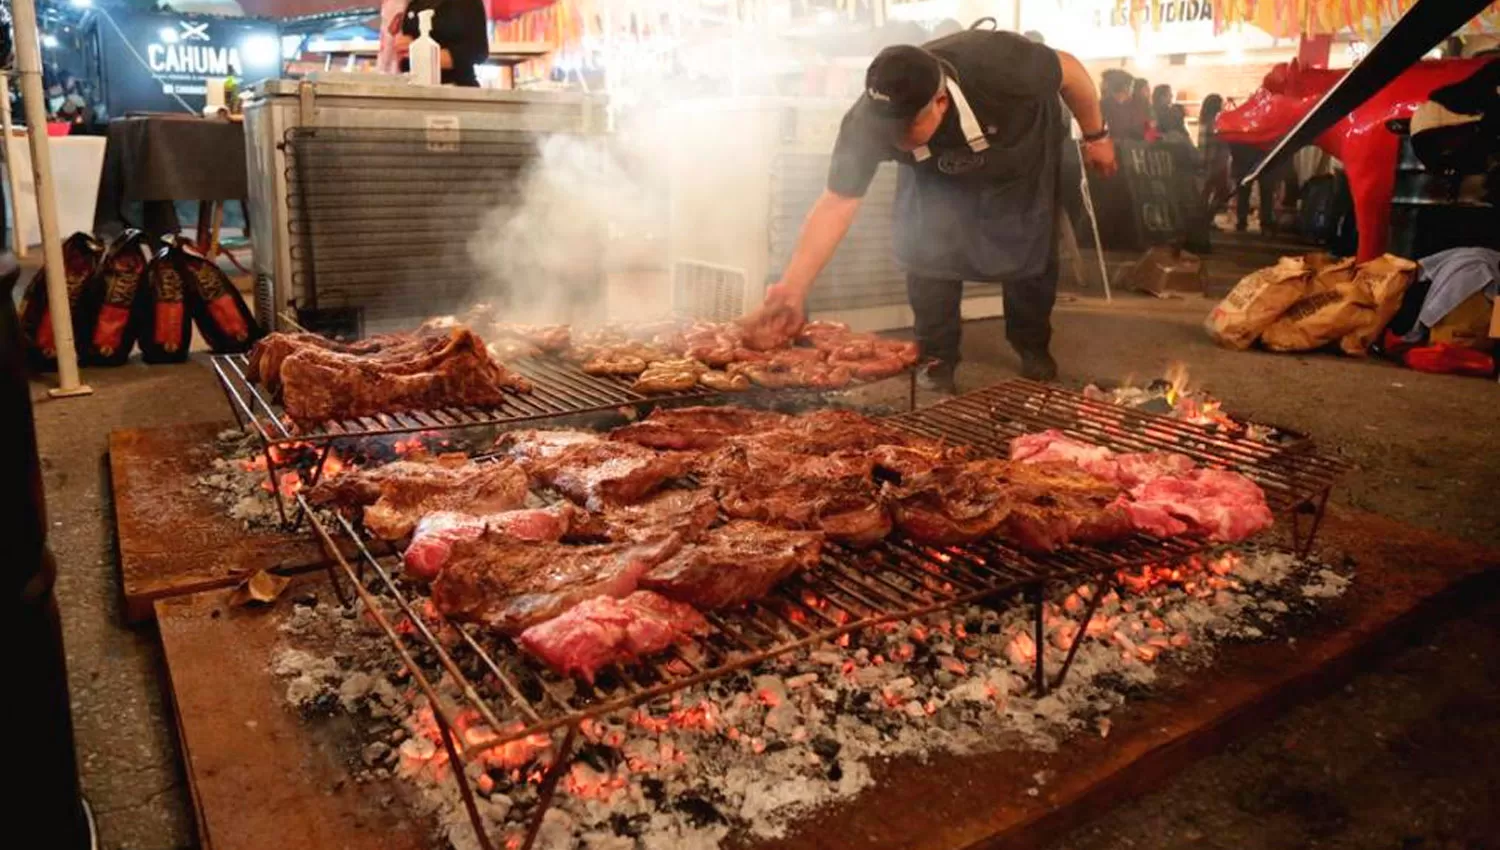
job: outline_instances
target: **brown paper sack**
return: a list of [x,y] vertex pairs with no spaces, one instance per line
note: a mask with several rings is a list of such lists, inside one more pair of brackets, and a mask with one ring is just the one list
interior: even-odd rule
[[1366,356],[1370,347],[1400,309],[1406,291],[1416,278],[1417,264],[1413,261],[1390,254],[1385,255],[1360,265],[1354,283],[1363,289],[1367,300],[1375,306],[1373,312],[1362,325],[1343,337],[1340,342],[1341,351],[1353,356]]
[[1352,282],[1331,290],[1317,291],[1294,304],[1263,332],[1260,339],[1266,348],[1275,351],[1307,351],[1323,347],[1364,326],[1374,316],[1374,306],[1358,285]]
[[1260,269],[1244,277],[1210,314],[1205,321],[1205,328],[1217,344],[1228,348],[1240,350],[1247,349],[1259,335],[1290,307],[1307,294],[1313,273],[1304,258],[1284,257],[1274,266]]

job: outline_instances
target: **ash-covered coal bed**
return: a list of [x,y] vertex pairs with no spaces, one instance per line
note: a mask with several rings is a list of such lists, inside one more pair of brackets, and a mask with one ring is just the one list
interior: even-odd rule
[[[912,621],[867,629],[809,649],[790,653],[631,710],[584,722],[535,846],[555,850],[681,850],[717,847],[728,838],[775,838],[821,807],[852,798],[873,782],[871,766],[884,759],[1025,749],[1055,750],[1076,735],[1109,736],[1112,712],[1128,700],[1151,700],[1161,662],[1189,668],[1212,664],[1216,646],[1226,641],[1287,640],[1354,579],[1348,568],[1303,561],[1278,550],[1242,547],[1119,576],[1121,589],[1102,598],[1064,684],[1040,698],[1030,688],[1035,656],[1032,609],[1019,603],[1000,609],[971,605]],[[457,850],[479,848],[432,713],[371,616],[342,606],[326,591],[282,602],[284,643],[271,667],[286,683],[286,700],[312,724],[345,713],[363,737],[348,746],[351,777],[372,787],[372,799],[431,819],[439,839]],[[539,803],[539,787],[564,735],[559,731],[522,738],[484,751],[465,765],[487,833],[496,848],[518,848]],[[1050,676],[1058,670],[1088,602],[1089,588],[1084,586],[1045,604],[1043,652]],[[465,714],[454,684],[428,654],[417,657],[469,745],[495,738],[472,711]],[[400,620],[393,603],[381,601],[393,623]],[[1034,796],[1054,777],[1039,775]]]

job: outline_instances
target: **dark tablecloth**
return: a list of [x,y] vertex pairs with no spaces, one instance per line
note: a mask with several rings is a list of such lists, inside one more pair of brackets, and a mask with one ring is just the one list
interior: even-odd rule
[[157,234],[178,230],[172,201],[215,201],[244,200],[248,194],[243,124],[185,116],[161,115],[116,119],[109,124],[94,221],[95,232],[103,237],[116,234],[128,223],[122,208],[129,202],[145,202],[145,221],[128,222]]

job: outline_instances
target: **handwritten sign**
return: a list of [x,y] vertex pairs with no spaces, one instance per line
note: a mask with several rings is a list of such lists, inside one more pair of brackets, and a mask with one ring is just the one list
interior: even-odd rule
[[1178,244],[1195,251],[1208,251],[1209,221],[1197,179],[1198,159],[1196,150],[1190,145],[1182,143],[1121,141],[1116,143],[1121,173],[1130,195],[1129,207],[1136,244],[1139,248],[1162,244]]

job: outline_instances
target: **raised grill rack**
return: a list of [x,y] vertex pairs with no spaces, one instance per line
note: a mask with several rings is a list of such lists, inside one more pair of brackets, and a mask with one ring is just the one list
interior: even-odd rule
[[[820,568],[781,583],[767,598],[735,611],[708,614],[711,633],[656,659],[607,668],[593,686],[561,680],[508,640],[477,628],[450,624],[397,581],[399,554],[387,545],[370,543],[356,526],[340,516],[333,527],[306,511],[332,561],[329,576],[346,602],[341,580],[346,578],[393,644],[431,704],[451,760],[471,758],[502,743],[566,727],[566,734],[542,783],[540,801],[523,848],[530,848],[583,720],[634,706],[786,653],[884,622],[907,620],[963,604],[1021,594],[1033,604],[1036,647],[1043,647],[1043,606],[1049,581],[1090,581],[1096,584],[1081,625],[1055,677],[1048,681],[1044,651],[1037,651],[1033,679],[1038,692],[1062,682],[1087,632],[1088,621],[1121,570],[1180,561],[1206,547],[1200,540],[1139,535],[1108,547],[1069,546],[1045,555],[1025,554],[995,539],[960,547],[928,547],[894,536],[866,551],[826,545]],[[1309,446],[1289,455],[1272,446],[1248,447],[1194,425],[1087,401],[1080,395],[1029,382],[1014,381],[890,419],[903,428],[1003,456],[1013,435],[1054,426],[1118,450],[1179,450],[1208,465],[1239,470],[1263,483],[1278,506],[1295,508],[1317,499],[1319,514],[1341,462],[1315,454]],[[462,706],[499,734],[474,743],[451,730],[460,729],[407,647],[412,640],[459,685]],[[482,847],[492,850],[463,770],[453,771]],[[382,614],[377,595],[389,600],[411,628],[402,628]],[[446,627],[458,633],[451,653],[436,636]],[[465,668],[494,683],[487,699]],[[352,545],[346,558],[339,537]]]
[[[296,443],[318,446],[317,458],[309,483],[316,483],[334,443],[415,433],[513,425],[617,410],[681,405],[731,397],[742,400],[801,394],[826,395],[815,391],[799,390],[770,391],[759,388],[740,393],[724,394],[699,386],[680,391],[646,394],[632,390],[633,377],[588,375],[576,364],[548,354],[506,362],[506,367],[530,379],[534,389],[526,393],[507,390],[505,403],[493,408],[453,407],[373,415],[352,419],[327,421],[307,430],[297,428],[262,388],[247,378],[248,354],[213,355],[212,367],[240,428],[252,430],[261,440],[272,488],[283,525],[291,524],[278,482],[282,468],[271,448]],[[910,406],[915,406],[915,371],[907,370]]]

